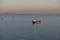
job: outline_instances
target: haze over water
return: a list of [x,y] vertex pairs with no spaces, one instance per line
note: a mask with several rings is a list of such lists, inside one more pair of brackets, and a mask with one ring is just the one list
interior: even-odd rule
[[33,14],[44,14],[42,15],[47,14],[53,14],[51,15],[55,14],[56,16],[56,14],[60,15],[60,1],[58,0],[1,0],[0,3],[0,13],[4,13],[8,12],[9,14],[13,14],[11,13],[16,14],[27,14],[25,13],[30,14],[32,13]]
[[[0,40],[60,40],[60,16],[45,16],[31,15],[0,15]],[[38,24],[33,25],[32,22],[33,19],[38,19],[42,21],[40,22],[42,23]]]

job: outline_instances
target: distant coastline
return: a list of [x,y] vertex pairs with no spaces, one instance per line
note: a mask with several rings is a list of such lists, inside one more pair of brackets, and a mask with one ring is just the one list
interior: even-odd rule
[[8,13],[0,13],[0,15],[29,15],[27,16],[32,15],[43,16],[60,16],[60,14],[18,14],[10,13],[12,14]]

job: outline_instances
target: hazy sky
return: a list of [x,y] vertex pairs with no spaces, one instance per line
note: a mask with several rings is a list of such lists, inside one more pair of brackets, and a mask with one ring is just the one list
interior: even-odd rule
[[58,0],[2,0],[0,6],[1,4],[1,7],[0,12],[4,12],[15,13],[45,13],[56,14],[60,13],[58,2]]

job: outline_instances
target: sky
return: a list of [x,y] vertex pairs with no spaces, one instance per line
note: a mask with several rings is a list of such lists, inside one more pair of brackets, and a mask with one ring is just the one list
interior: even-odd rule
[[17,13],[21,14],[22,13],[23,14],[28,13],[39,14],[43,13],[44,14],[60,14],[60,5],[58,0],[1,0],[0,3],[0,13],[6,13],[6,12],[11,13],[15,13],[19,14]]

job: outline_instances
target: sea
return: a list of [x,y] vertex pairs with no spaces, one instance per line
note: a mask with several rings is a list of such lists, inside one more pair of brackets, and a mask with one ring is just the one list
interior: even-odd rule
[[[0,40],[60,40],[60,16],[48,16],[34,15],[0,15]],[[34,20],[37,19],[41,21],[39,24],[32,24],[32,20]]]

